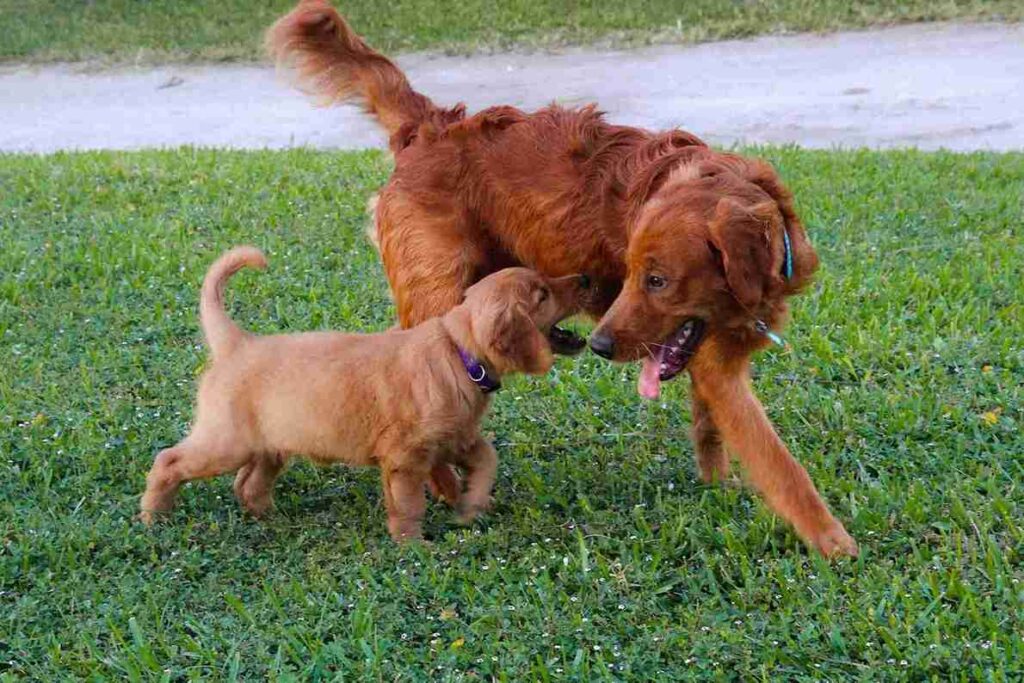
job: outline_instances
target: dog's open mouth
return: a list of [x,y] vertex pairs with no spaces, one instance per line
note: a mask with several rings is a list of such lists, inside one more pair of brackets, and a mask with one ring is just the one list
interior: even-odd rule
[[584,338],[573,331],[556,325],[552,326],[548,334],[548,339],[553,351],[558,354],[563,355],[576,355],[586,347],[586,341]]
[[705,329],[705,322],[698,318],[692,318],[687,320],[649,356],[644,359],[638,385],[638,392],[645,398],[654,399],[660,395],[660,382],[670,380],[681,372],[695,353],[697,348],[703,337]]

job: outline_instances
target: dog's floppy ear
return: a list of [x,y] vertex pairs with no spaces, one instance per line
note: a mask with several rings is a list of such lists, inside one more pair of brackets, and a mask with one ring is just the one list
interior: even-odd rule
[[517,372],[538,375],[543,375],[550,370],[554,362],[553,353],[547,340],[530,317],[521,302],[505,303],[488,322],[485,333],[487,337],[484,342],[488,351],[488,357],[500,373]]
[[781,270],[782,251],[772,248],[773,236],[781,235],[781,219],[777,205],[771,201],[765,201],[752,206],[744,206],[730,198],[723,198],[718,203],[710,225],[710,240],[715,249],[721,253],[727,284],[738,301],[747,308],[752,308],[761,303],[768,286]]
[[809,283],[818,266],[818,258],[809,240],[795,209],[792,193],[784,186],[775,170],[768,163],[758,160],[749,160],[747,168],[748,172],[748,179],[770,196],[776,203],[783,219],[782,226],[788,234],[791,242],[793,273],[786,286],[789,293],[794,293]]

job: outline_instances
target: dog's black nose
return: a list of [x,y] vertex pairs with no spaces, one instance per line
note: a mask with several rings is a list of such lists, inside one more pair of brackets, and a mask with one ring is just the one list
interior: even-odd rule
[[591,285],[591,281],[589,277],[585,274],[581,274],[578,279],[578,285],[580,289],[585,290],[589,290]]
[[611,359],[614,353],[614,342],[611,336],[601,333],[595,333],[590,338],[589,344],[592,351],[603,358]]

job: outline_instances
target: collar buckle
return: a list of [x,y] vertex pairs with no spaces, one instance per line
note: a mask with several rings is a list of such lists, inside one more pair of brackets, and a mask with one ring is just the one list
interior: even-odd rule
[[487,394],[494,392],[501,388],[500,381],[490,376],[484,364],[467,351],[457,346],[458,353],[463,364],[471,381],[478,386],[482,393]]

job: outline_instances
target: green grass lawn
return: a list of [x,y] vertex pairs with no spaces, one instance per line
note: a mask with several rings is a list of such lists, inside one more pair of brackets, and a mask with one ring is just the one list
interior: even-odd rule
[[[651,42],[686,42],[796,31],[823,31],[929,20],[1024,20],[1024,4],[1017,0],[706,0],[505,0],[405,0],[401,1],[363,0],[335,3],[373,45],[388,52],[425,49],[457,51],[515,47],[540,47],[601,41],[619,46]],[[96,59],[118,62],[260,59],[262,31],[295,3],[289,0],[0,0],[0,24],[3,28],[0,59],[42,61]]]
[[169,521],[149,531],[132,520],[153,454],[186,432],[196,376],[205,362],[196,320],[198,283],[211,260],[229,245],[254,242],[270,254],[269,272],[239,274],[227,297],[235,318],[260,333],[316,329],[383,330],[394,317],[380,265],[363,235],[366,197],[387,178],[388,162],[378,153],[183,151],[0,158],[0,680],[116,679],[349,680],[671,680],[706,678],[757,680],[1020,680],[1024,673],[1024,437],[1024,330],[1022,216],[1024,156],[755,150],[780,165],[824,261],[819,281],[796,305],[790,353],[766,352],[756,362],[756,387],[779,430],[862,547],[860,560],[830,564],[813,555],[748,490],[697,483],[688,431],[687,379],[669,385],[662,403],[644,403],[634,394],[636,367],[611,365],[591,355],[561,360],[550,376],[509,381],[486,424],[501,454],[495,509],[473,529],[457,528],[448,509],[432,504],[425,527],[433,546],[398,548],[386,536],[377,471],[296,465],[278,481],[276,512],[260,523],[240,514],[227,479],[188,485]]

